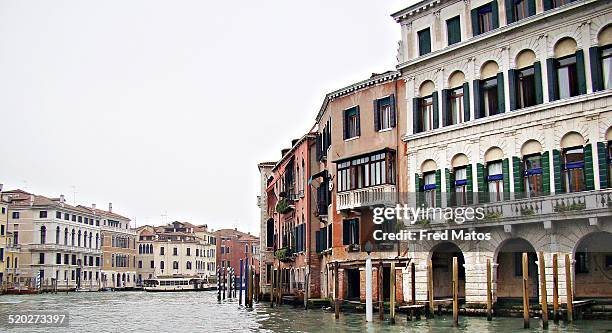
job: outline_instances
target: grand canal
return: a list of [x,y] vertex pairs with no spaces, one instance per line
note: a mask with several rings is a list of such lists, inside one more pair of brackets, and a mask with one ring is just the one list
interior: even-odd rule
[[[458,329],[451,328],[451,322],[449,317],[413,322],[406,322],[405,317],[400,314],[396,325],[377,321],[370,324],[365,324],[364,315],[359,313],[341,314],[340,320],[335,320],[332,312],[316,309],[306,311],[286,305],[271,309],[268,303],[255,304],[253,309],[240,308],[235,300],[218,303],[215,292],[168,293],[123,292],[103,292],[99,293],[68,293],[13,296],[5,295],[0,297],[0,318],[6,318],[6,315],[23,311],[67,311],[70,315],[68,328],[18,328],[8,327],[5,322],[0,323],[0,331],[19,332],[188,332],[276,332],[410,332],[414,331],[435,332],[463,331],[468,332],[530,332],[522,329],[522,319],[514,318],[495,318],[491,323],[482,318],[466,317],[462,318]],[[581,321],[569,326],[562,324],[558,326],[551,323],[548,332],[605,332],[607,328],[612,333],[612,323],[604,321]],[[531,323],[534,332],[540,331],[538,319],[533,319]]]

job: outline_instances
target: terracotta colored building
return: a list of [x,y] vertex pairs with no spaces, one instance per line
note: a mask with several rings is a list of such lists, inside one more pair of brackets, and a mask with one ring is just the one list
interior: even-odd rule
[[233,229],[222,229],[212,232],[216,239],[216,258],[217,268],[224,269],[222,268],[232,267],[237,275],[240,270],[240,259],[247,259],[250,266],[254,267],[255,271],[258,272],[260,267],[259,254],[259,237]]

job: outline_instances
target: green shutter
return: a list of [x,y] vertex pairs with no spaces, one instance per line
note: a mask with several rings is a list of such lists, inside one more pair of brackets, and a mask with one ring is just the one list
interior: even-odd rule
[[487,202],[487,188],[486,173],[485,166],[481,163],[477,163],[477,186],[479,194],[479,198],[478,202]]
[[480,80],[474,80],[473,83],[473,89],[474,109],[475,119],[479,119],[479,118],[483,117],[482,112],[481,98],[480,89]]
[[514,0],[505,0],[505,9],[507,21],[507,24],[510,24],[514,22],[515,21],[514,14]]
[[420,99],[418,98],[413,98],[413,133],[418,133],[422,131],[420,124],[420,114],[419,109]]
[[558,98],[557,79],[557,75],[555,65],[555,59],[551,58],[547,59],[546,58],[547,70],[548,88],[549,96],[549,100],[552,101],[557,100]]
[[392,128],[395,128],[396,126],[396,106],[395,95],[393,94],[391,94],[389,98],[390,100],[391,114],[391,118],[390,120],[391,124],[390,124]]
[[508,72],[509,86],[509,93],[510,111],[513,111],[517,109],[516,100],[516,95],[518,90],[516,76],[516,72],[514,69],[510,69]]
[[584,146],[584,168],[585,180],[586,190],[595,190],[594,183],[594,175],[593,158],[593,154],[592,145],[589,143]]
[[423,188],[423,184],[422,183],[423,179],[421,178],[419,173],[415,173],[415,192],[421,192]]
[[448,89],[444,89],[441,91],[442,101],[442,111],[443,121],[442,119],[443,126],[448,126],[452,124],[452,117],[450,111],[450,102],[449,100],[450,94]]
[[441,207],[441,190],[442,192],[441,183],[441,170],[439,169],[438,168],[435,172],[436,192],[436,207]]
[[491,3],[492,11],[492,17],[493,25],[493,29],[495,29],[499,28],[499,13],[498,4],[497,0],[493,0]]
[[576,65],[578,82],[578,86],[579,94],[586,94],[586,78],[584,53],[583,50],[577,50],[575,54],[576,58]]
[[358,106],[356,106],[356,133],[359,138],[360,135],[360,107]]
[[460,16],[457,16],[448,20],[447,21],[447,27],[448,45],[451,45],[457,43],[461,41]]
[[480,34],[478,20],[478,10],[477,8],[471,10],[471,21],[473,36],[476,36]]
[[549,153],[548,151],[541,153],[542,173],[542,189],[545,195],[546,194],[550,194],[550,160]]
[[433,118],[433,129],[437,129],[439,126],[439,114],[438,99],[438,95],[437,91],[435,91],[432,93],[433,113],[434,111]]
[[513,168],[514,188],[514,192],[515,198],[520,198],[524,197],[524,180],[523,163],[519,157],[512,157]]
[[451,169],[446,168],[445,170],[446,188],[446,201],[449,206],[453,205],[454,185],[454,174]]
[[543,102],[543,94],[542,77],[542,73],[541,64],[539,61],[535,61],[537,62],[534,62],[534,74],[535,90],[536,104],[542,104]]
[[505,99],[504,82],[503,73],[501,72],[497,74],[497,81],[498,99],[498,103],[499,113],[505,113]]
[[552,1],[554,0],[543,0],[544,9],[545,11],[548,10],[552,9]]
[[447,168],[445,168],[445,172],[446,186],[445,190],[447,194],[448,194],[452,192],[452,187],[450,179],[452,174],[452,172]]
[[552,152],[552,157],[554,177],[555,191],[555,193],[563,193],[565,192],[563,186],[562,174],[561,169],[561,154],[559,150],[554,149]]
[[466,176],[467,183],[466,187],[468,195],[467,194],[468,204],[472,204],[474,201],[473,202],[474,193],[473,186],[472,165],[473,164],[469,164],[466,166],[466,170],[467,178]]
[[421,56],[427,54],[431,52],[431,39],[430,30],[431,29],[427,28],[422,30],[417,33],[418,37],[419,47],[419,55]]
[[509,166],[509,160],[510,159],[506,158],[502,160],[502,164],[503,182],[504,190],[503,188],[504,195],[504,199],[507,200],[509,199],[510,187]]
[[463,94],[464,92],[463,99],[464,117],[464,121],[469,121],[470,119],[470,97],[469,99],[470,94],[469,87],[469,83],[465,82],[463,85]]
[[373,102],[373,113],[374,125],[375,131],[379,131],[380,129],[380,112],[378,104],[379,100],[375,99]]
[[590,60],[591,76],[593,91],[598,91],[603,90],[603,79],[601,62],[600,51],[598,46],[594,46],[589,49],[589,56]]
[[532,16],[536,14],[536,9],[535,0],[529,0],[527,1],[528,11],[528,16]]
[[597,145],[598,163],[599,167],[600,189],[604,189],[609,187],[610,183],[608,177],[608,158],[605,143],[601,142],[598,142]]

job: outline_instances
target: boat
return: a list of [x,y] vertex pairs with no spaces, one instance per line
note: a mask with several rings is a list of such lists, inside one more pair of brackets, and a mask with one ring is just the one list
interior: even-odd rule
[[211,285],[205,279],[184,277],[161,277],[159,278],[148,279],[143,281],[143,290],[150,292],[168,292],[191,291],[198,291],[213,290],[217,287]]

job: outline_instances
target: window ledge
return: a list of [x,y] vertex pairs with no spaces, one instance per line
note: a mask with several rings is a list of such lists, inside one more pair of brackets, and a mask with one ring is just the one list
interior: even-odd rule
[[348,142],[356,140],[360,138],[360,136],[356,136],[348,139],[344,139],[344,142]]
[[376,131],[379,133],[388,132],[393,130],[394,128],[395,127],[391,127],[383,129]]

